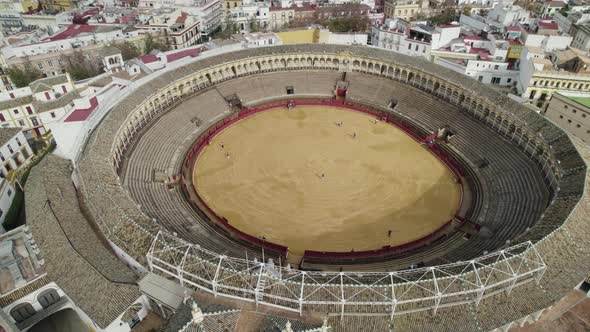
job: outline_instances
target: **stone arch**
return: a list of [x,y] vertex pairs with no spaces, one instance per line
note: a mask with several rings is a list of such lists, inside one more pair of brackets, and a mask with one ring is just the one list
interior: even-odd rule
[[433,92],[437,92],[437,89],[438,91],[440,87],[440,83],[438,82],[436,82],[434,83]]

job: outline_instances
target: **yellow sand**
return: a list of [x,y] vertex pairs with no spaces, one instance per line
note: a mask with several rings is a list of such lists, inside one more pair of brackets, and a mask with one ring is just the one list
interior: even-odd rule
[[[259,113],[228,127],[213,139],[211,144],[204,149],[196,162],[194,176],[195,188],[204,200],[217,214],[226,218],[235,227],[249,234],[289,247],[290,252],[301,255],[304,250],[331,251],[370,250],[407,243],[428,235],[452,218],[459,206],[461,191],[451,172],[432,154],[400,130],[383,122],[374,123],[374,118],[362,113],[333,107],[299,106],[293,110],[276,109]],[[388,230],[393,232],[388,238]]]

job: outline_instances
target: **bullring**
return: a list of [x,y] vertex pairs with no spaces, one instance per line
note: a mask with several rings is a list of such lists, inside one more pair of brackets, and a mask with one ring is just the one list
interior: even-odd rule
[[[560,129],[530,111],[474,81],[424,61],[366,48],[319,45],[302,45],[246,50],[203,59],[151,80],[122,101],[107,116],[91,136],[78,167],[85,199],[107,238],[135,259],[160,273],[186,268],[183,273],[173,275],[180,281],[215,294],[299,312],[307,310],[329,313],[346,321],[348,316],[379,315],[390,318],[397,327],[421,326],[426,330],[444,327],[460,330],[491,329],[534,314],[551,304],[584,277],[580,273],[588,264],[588,225],[582,221],[587,212],[587,204],[582,204],[587,169],[575,146]],[[349,82],[345,102],[351,105],[367,107],[401,126],[420,139],[445,126],[455,132],[451,140],[436,147],[436,152],[456,166],[470,191],[469,209],[452,221],[454,230],[410,247],[379,250],[356,255],[312,252],[300,262],[306,273],[284,264],[286,253],[283,247],[233,233],[221,224],[212,223],[208,215],[190,195],[188,176],[193,144],[213,126],[242,112],[225,99],[236,94],[245,108],[292,100],[323,101],[332,98],[338,81]],[[527,269],[515,271],[510,263],[520,258]],[[188,99],[197,100],[201,109],[188,108]],[[403,271],[416,263],[426,268]],[[294,94],[287,94],[285,86],[292,86]],[[168,186],[156,180],[168,177]],[[500,258],[494,266],[489,257]],[[408,302],[399,294],[410,294]],[[564,249],[563,243],[576,244]],[[344,272],[316,272],[312,270]]]

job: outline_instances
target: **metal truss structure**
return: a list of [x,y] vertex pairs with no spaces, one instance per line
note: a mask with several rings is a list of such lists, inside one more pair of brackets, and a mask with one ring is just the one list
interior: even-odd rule
[[150,271],[177,279],[182,285],[199,289],[212,294],[301,313],[306,309],[341,315],[398,315],[431,309],[435,314],[439,308],[469,303],[479,304],[482,299],[500,292],[510,293],[514,287],[532,281],[538,282],[547,267],[533,244],[529,241],[468,261],[430,267],[390,272],[338,272],[304,271],[276,265],[270,260],[266,262],[253,261],[220,255],[184,241],[161,230],[154,240],[147,255]]

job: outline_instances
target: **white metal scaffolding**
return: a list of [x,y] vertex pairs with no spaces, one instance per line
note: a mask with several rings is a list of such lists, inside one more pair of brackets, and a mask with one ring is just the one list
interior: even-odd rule
[[272,262],[264,263],[220,255],[183,241],[160,230],[147,255],[150,270],[176,279],[185,286],[197,288],[215,295],[241,300],[301,313],[307,309],[345,316],[366,313],[391,316],[426,310],[436,313],[439,308],[468,303],[479,304],[482,299],[502,291],[509,294],[513,288],[530,281],[539,281],[546,268],[544,261],[530,241],[468,261],[437,266],[392,272],[337,272],[303,271],[277,266]]

